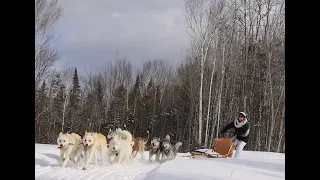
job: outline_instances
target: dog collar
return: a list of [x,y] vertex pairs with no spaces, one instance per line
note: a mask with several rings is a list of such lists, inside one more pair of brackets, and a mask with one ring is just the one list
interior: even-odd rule
[[153,152],[157,152],[159,149],[159,147],[156,148],[152,147],[151,148]]

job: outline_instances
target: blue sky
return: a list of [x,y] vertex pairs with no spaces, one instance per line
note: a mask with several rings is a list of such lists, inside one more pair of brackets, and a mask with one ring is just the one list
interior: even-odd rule
[[189,41],[188,36],[185,30],[184,7],[184,0],[60,0],[60,4],[64,10],[63,16],[61,18],[55,28],[55,33],[58,38],[55,44],[56,49],[61,57],[56,64],[56,68],[60,68],[65,64],[78,67],[80,73],[98,68],[106,62],[114,59],[117,54],[121,57],[125,57],[135,66],[139,66],[143,60],[164,59],[176,63],[182,59],[182,50],[189,46]]

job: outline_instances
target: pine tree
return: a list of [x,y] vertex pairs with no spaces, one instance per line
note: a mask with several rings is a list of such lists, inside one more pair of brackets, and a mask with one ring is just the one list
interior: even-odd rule
[[35,103],[35,114],[36,120],[35,118],[36,124],[35,122],[36,128],[36,135],[35,133],[36,142],[41,143],[43,143],[45,139],[46,134],[41,132],[46,132],[47,126],[46,128],[47,123],[46,118],[47,118],[48,110],[48,104],[47,89],[45,81],[44,81],[40,88],[37,91],[37,96],[38,96]]
[[77,125],[76,124],[75,122],[79,114],[80,95],[81,89],[80,90],[79,80],[77,72],[77,68],[75,68],[75,71],[73,77],[72,87],[70,91],[70,99],[69,106],[70,112],[67,114],[69,114],[68,118],[67,129],[68,131],[72,131],[73,125]]
[[127,128],[134,134],[136,134],[136,130],[135,128],[138,122],[138,114],[139,114],[138,110],[140,106],[141,102],[141,94],[140,90],[141,86],[140,75],[137,75],[135,83],[133,86],[133,87],[129,94],[129,108],[127,112],[128,117],[127,122],[128,120]]
[[[123,127],[124,124],[127,124],[126,120],[128,119],[127,117],[126,100],[126,90],[123,85],[120,85],[115,91],[112,102],[108,110],[108,122],[109,126],[108,127],[112,129],[120,127]],[[103,127],[106,128],[106,126]]]
[[144,134],[147,130],[152,128],[152,123],[154,122],[155,104],[155,89],[153,79],[151,78],[149,82],[147,87],[147,91],[143,98],[143,113],[144,117],[142,120],[143,125],[142,126],[141,133]]
[[59,89],[56,95],[53,100],[53,104],[54,122],[54,128],[55,134],[56,134],[62,131],[62,126],[63,112],[65,100],[65,86],[60,82],[58,83]]
[[97,127],[96,130],[99,131],[100,131],[101,125],[101,123],[105,121],[105,110],[103,100],[103,93],[102,86],[100,78],[99,79],[97,83],[96,96],[97,101],[96,99],[96,106],[97,104],[96,111],[97,111],[96,114]]

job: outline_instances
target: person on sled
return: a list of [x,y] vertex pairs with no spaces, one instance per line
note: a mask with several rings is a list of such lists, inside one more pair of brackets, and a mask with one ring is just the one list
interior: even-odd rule
[[250,125],[247,119],[247,116],[245,112],[241,112],[240,111],[239,116],[236,120],[231,122],[224,127],[221,132],[221,134],[223,134],[228,130],[232,128],[236,129],[235,130],[235,135],[234,144],[236,148],[236,152],[235,153],[234,158],[238,158],[244,147],[247,143],[249,139]]

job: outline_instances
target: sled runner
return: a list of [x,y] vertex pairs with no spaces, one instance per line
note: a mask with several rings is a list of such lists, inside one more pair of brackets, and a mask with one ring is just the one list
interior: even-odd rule
[[214,139],[213,148],[211,149],[200,149],[190,152],[192,158],[223,158],[232,157],[234,152],[235,148],[233,141],[233,138],[216,138]]

